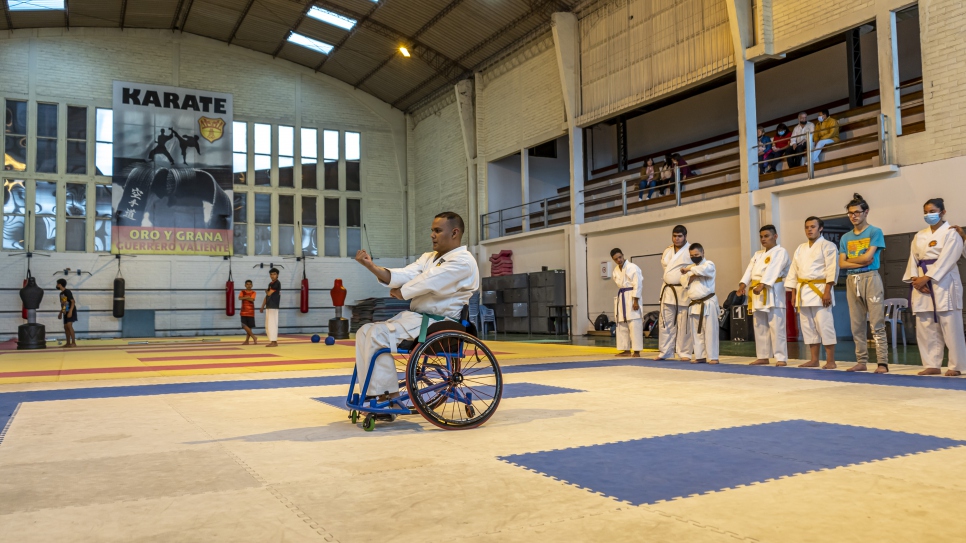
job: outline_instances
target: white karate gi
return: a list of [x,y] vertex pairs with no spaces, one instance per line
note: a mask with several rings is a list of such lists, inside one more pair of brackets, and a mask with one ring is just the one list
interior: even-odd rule
[[823,307],[822,298],[826,284],[836,282],[838,275],[838,247],[822,236],[810,246],[808,242],[801,244],[794,253],[789,271],[784,283],[787,289],[795,291],[795,302],[798,309],[804,342],[809,345],[822,344],[827,346],[837,344],[833,316],[834,296],[830,307]]
[[[714,262],[705,259],[700,263],[682,275],[681,284],[686,288],[691,304],[688,309],[689,319],[688,328],[693,340],[693,351],[691,355],[691,360],[704,359],[711,360],[718,360],[719,354],[719,304],[715,292],[715,278],[716,272]],[[709,296],[711,298],[699,303],[694,302]],[[697,331],[701,322],[701,332]]]
[[[934,232],[928,227],[917,233],[911,244],[911,252],[903,282],[911,283],[915,277],[926,276],[932,278],[930,285],[932,296],[913,290],[911,297],[911,308],[916,318],[916,335],[923,365],[928,368],[941,368],[944,346],[949,348],[949,361],[948,366],[949,370],[966,371],[966,339],[964,335],[962,310],[963,306],[963,287],[957,263],[964,252],[964,242],[957,232],[945,223]],[[925,264],[925,273],[920,266],[922,262],[931,260],[935,263]]]
[[689,299],[686,290],[681,285],[681,268],[692,263],[689,254],[690,243],[685,243],[682,249],[675,251],[673,244],[667,248],[662,255],[661,262],[664,272],[660,303],[659,324],[659,358],[674,358],[676,352],[681,357],[687,357],[692,351],[692,338],[687,328]]
[[[613,278],[620,290],[631,289],[617,294],[614,300],[615,319],[617,323],[617,348],[622,351],[629,350],[637,352],[643,349],[643,315],[640,303],[643,286],[642,272],[638,266],[626,260],[622,268],[616,268],[613,273]],[[635,297],[640,302],[637,311],[633,307],[633,301]]]
[[[356,361],[359,389],[363,386],[371,359],[378,350],[386,348],[395,349],[400,341],[418,337],[422,322],[422,314],[433,314],[458,320],[462,309],[480,286],[480,278],[478,266],[474,258],[465,247],[458,247],[436,259],[436,252],[425,253],[413,263],[404,268],[390,269],[391,277],[387,286],[400,289],[404,299],[409,300],[411,311],[404,311],[384,322],[364,324],[356,334]],[[393,357],[387,352],[376,359],[368,389],[365,394],[369,396],[397,392],[399,388],[397,371]]]
[[[779,245],[767,251],[761,249],[754,254],[740,282],[746,284],[748,297],[753,315],[757,358],[762,359],[774,358],[780,362],[787,361],[786,319],[785,314],[786,302],[783,281],[788,271],[790,264],[787,251]],[[757,295],[753,293],[753,286],[759,284],[765,285],[761,293]]]

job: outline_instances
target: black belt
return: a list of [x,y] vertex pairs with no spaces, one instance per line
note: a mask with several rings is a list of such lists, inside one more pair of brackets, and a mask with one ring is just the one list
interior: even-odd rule
[[700,334],[703,328],[703,321],[705,314],[705,308],[704,303],[714,297],[716,293],[712,293],[704,297],[696,300],[692,300],[689,304],[689,308],[694,305],[701,304],[697,333]]
[[[667,288],[671,289],[675,299],[674,310],[675,308],[675,315],[673,321],[675,327],[678,316],[678,298],[677,293],[675,287],[665,282],[660,294],[660,302],[663,307],[663,303],[664,293]],[[665,321],[665,327],[668,328],[668,323]]]

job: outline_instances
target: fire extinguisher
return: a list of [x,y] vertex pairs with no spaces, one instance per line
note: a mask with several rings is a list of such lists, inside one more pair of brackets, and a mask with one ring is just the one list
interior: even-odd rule
[[306,275],[305,265],[305,261],[303,256],[303,278],[301,282],[300,303],[300,312],[304,314],[309,312],[309,282]]

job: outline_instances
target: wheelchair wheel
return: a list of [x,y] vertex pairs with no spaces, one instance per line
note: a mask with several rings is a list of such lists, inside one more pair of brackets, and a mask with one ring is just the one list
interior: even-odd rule
[[496,358],[480,340],[466,333],[457,331],[443,331],[432,335],[412,353],[406,371],[406,387],[416,411],[433,424],[443,429],[467,429],[479,426],[486,422],[497,409],[502,393],[502,375]]

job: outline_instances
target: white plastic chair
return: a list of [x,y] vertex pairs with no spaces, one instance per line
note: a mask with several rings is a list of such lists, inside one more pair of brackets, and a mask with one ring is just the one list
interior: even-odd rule
[[884,300],[885,323],[891,326],[892,340],[892,347],[894,351],[897,347],[897,326],[901,329],[903,346],[906,346],[906,336],[902,318],[902,314],[904,310],[908,309],[908,300],[901,298],[892,298]]
[[494,310],[488,308],[484,305],[480,304],[479,308],[480,322],[480,333],[484,338],[486,334],[486,326],[487,322],[492,323],[494,333],[497,332]]

